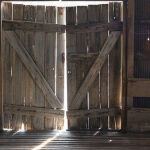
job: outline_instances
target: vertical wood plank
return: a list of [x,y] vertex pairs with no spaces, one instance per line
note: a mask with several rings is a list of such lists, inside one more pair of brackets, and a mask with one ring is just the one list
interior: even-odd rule
[[[67,88],[68,92],[67,90],[68,96],[68,107],[71,103],[71,101],[76,92],[76,74],[77,72],[76,67],[76,63],[69,62],[68,59],[67,60],[67,75],[68,73],[67,80]],[[67,43],[66,47],[67,49],[67,57],[68,58],[70,57],[68,57],[70,53],[75,53],[76,51],[76,34],[71,34],[67,33],[66,37]],[[76,7],[70,7],[66,8],[66,25],[75,25],[76,23]],[[72,118],[74,119],[69,119],[68,122],[68,127],[69,129],[73,129],[77,128],[78,124],[77,126],[77,119]]]
[[[76,83],[77,91],[80,86],[86,75],[88,71],[87,63],[89,62],[85,61],[82,61],[82,60],[77,62],[76,81]],[[82,53],[86,54],[87,52],[87,33],[77,33],[76,36],[76,52],[78,53]],[[77,9],[77,24],[83,24],[88,22],[87,17],[87,6],[78,6]],[[80,129],[83,128],[81,129],[85,128],[84,129],[88,128],[88,118],[79,118],[78,121],[78,125]],[[82,104],[81,105],[80,109],[85,109],[89,108],[87,106],[87,96],[86,96]]]
[[[3,35],[1,37],[3,42],[1,46],[2,50],[1,49],[0,60],[0,81],[2,84],[0,86],[0,130],[2,130],[4,126],[4,128],[10,128],[10,123],[12,116],[12,114],[8,114],[4,112],[4,115],[3,112],[3,104],[12,104],[13,102],[12,85],[12,73],[11,75],[12,67],[12,50],[7,39],[5,39]],[[12,4],[10,3],[2,3],[2,19],[12,20]],[[4,117],[4,123],[3,120],[3,115]],[[3,90],[2,92],[2,88],[3,86]],[[1,35],[2,33],[0,31]]]
[[[99,84],[99,75],[98,75],[91,87],[89,91],[89,102],[90,106],[89,106],[90,108],[88,109],[93,109],[100,108],[100,98],[99,91],[100,93]],[[100,49],[100,33],[98,32],[96,33],[89,33],[88,38],[88,53],[92,53],[96,52],[98,53]],[[100,7],[101,9],[100,5],[89,5],[88,8],[88,20],[89,24],[92,23],[96,23],[100,22]],[[90,129],[96,129],[100,128],[100,123],[99,118],[90,118],[89,122],[90,126]],[[90,57],[89,61],[89,65],[90,67],[93,63],[95,59],[95,56],[92,60]]]
[[[112,51],[109,56],[109,108],[113,108],[117,107],[119,108],[121,104],[121,96],[120,98],[121,92],[121,40],[119,40],[116,45]],[[116,21],[120,21],[121,16],[120,15],[121,3],[109,3],[109,21],[112,22]],[[110,117],[109,124],[109,128],[116,130],[116,129],[120,129],[119,123],[120,121],[120,116],[115,116],[117,115]]]
[[[60,100],[62,103],[63,105],[64,101],[64,65],[65,59],[64,61],[65,57],[65,33],[62,33],[58,32],[57,35],[57,69],[56,73],[57,71],[56,80],[56,92],[57,96]],[[63,24],[67,23],[65,21],[65,13],[66,9],[62,7],[58,7],[57,10],[57,23],[59,24]],[[62,128],[63,120],[64,119],[58,119],[57,126],[58,129],[61,129]]]
[[[108,108],[108,59],[107,59],[102,68],[100,72],[100,96],[101,104],[101,108]],[[108,4],[103,4],[102,6],[101,4],[100,21],[103,23],[108,23]],[[108,32],[106,30],[105,32],[101,32],[100,37],[101,41],[100,39],[101,49],[103,45],[108,36]],[[108,117],[106,116],[101,118],[102,120],[101,119],[102,125],[102,129],[108,129]]]
[[[44,75],[44,62],[45,40],[45,33],[43,32],[35,32],[35,44],[34,51],[35,61],[42,74]],[[44,107],[45,105],[44,99],[44,95],[43,93],[38,86],[39,85],[35,85],[35,100],[33,105],[32,103],[32,106],[39,107]],[[36,6],[36,14],[35,16],[36,22],[43,23],[45,22],[45,6]],[[33,117],[32,124],[33,122],[33,129],[40,130],[44,129],[44,117]]]
[[12,20],[12,3],[7,2],[3,2],[2,5],[2,21],[3,19],[8,20]]
[[[49,84],[52,88],[55,93],[56,88],[55,90],[55,68],[56,70],[55,65],[56,43],[56,33],[46,33],[46,37],[45,54],[45,77]],[[56,7],[52,6],[47,6],[46,9],[46,17],[45,19],[46,23],[56,23]],[[48,129],[55,129],[54,118],[45,118],[45,128]],[[46,100],[45,106],[47,107],[51,107],[47,102]]]
[[[30,75],[26,68],[24,70],[24,83],[23,83],[25,86],[25,90],[24,88],[25,94],[24,93],[25,104],[27,106],[34,106],[35,98],[35,83],[31,76]],[[30,51],[28,51],[32,58],[35,60],[35,56],[34,54],[35,48],[34,50],[35,44],[35,33],[33,32],[26,31],[25,34],[25,47]],[[29,5],[25,5],[24,10],[24,21],[30,21],[35,22],[36,7]],[[29,115],[24,117],[26,118],[25,119],[26,125],[25,124],[27,130],[33,129],[32,120],[33,117]]]
[[[18,105],[24,105],[23,96],[22,98],[23,92],[22,82],[23,78],[23,65],[19,57],[16,53],[14,49],[12,47],[13,55],[13,61],[12,72],[13,95],[13,104]],[[23,19],[23,10],[24,6],[20,4],[14,4],[13,7],[13,20],[17,20],[22,21]],[[13,129],[15,129],[17,130],[21,128],[22,122],[22,115],[18,114],[14,114],[12,120],[12,125]],[[17,33],[21,41],[22,40],[23,42],[24,38],[24,34],[23,31],[16,30],[15,32]]]

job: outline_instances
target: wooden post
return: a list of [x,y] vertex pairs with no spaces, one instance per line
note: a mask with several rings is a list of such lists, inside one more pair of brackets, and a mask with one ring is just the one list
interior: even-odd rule
[[[134,32],[135,18],[135,0],[128,0],[128,14],[127,19],[128,17],[127,24],[127,54],[126,58],[127,64],[127,89],[126,93],[127,97],[127,102],[123,103],[126,105],[124,105],[124,109],[125,115],[124,114],[125,119],[126,123],[125,121],[126,129],[124,126],[124,131],[125,129],[129,130],[133,130],[129,127],[132,127],[133,125],[133,121],[131,117],[130,118],[126,115],[130,115],[130,113],[132,117],[133,113],[134,112],[131,112],[127,111],[127,107],[130,108],[133,106],[133,96],[137,96],[133,94],[130,89],[132,89],[132,86],[129,86],[132,84],[128,84],[131,82],[129,82],[129,78],[134,78],[134,34],[135,30]],[[137,90],[136,92],[138,93]]]
[[[116,108],[114,107],[120,108],[121,102],[121,96],[120,98],[121,92],[121,40],[119,39],[111,53],[110,52],[109,59],[109,94],[109,108]],[[111,2],[113,3],[109,3],[109,22],[111,22],[120,21],[121,17],[121,12],[120,14],[121,7],[121,3]],[[119,130],[121,128],[120,124],[121,122],[120,117],[121,116],[115,115],[111,117],[109,117],[109,128],[115,130]]]
[[1,44],[2,40],[1,42],[2,38],[2,31],[1,33],[2,29],[2,19],[1,16],[2,16],[1,12],[2,14],[1,9],[2,5],[2,1],[0,1],[0,131],[3,130],[3,108],[2,93],[2,63],[1,52],[2,44],[1,46],[2,42]]
[[121,56],[122,58],[122,65],[121,63],[122,67],[122,113],[121,115],[122,119],[121,128],[122,132],[126,132],[127,122],[127,15],[128,17],[127,12],[127,0],[125,0],[123,3],[123,43],[122,41],[123,47]]

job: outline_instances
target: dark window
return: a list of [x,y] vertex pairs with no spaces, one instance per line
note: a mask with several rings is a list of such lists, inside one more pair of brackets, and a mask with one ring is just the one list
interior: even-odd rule
[[133,97],[133,107],[138,108],[150,108],[150,97]]

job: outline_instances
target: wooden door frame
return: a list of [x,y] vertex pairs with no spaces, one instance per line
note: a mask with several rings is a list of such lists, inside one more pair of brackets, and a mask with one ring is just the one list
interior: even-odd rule
[[[122,119],[123,117],[122,126],[123,124],[122,128],[125,132],[126,126],[126,108],[127,104],[126,106],[127,98],[127,25],[126,21],[127,15],[126,16],[127,10],[127,0],[120,0],[123,1],[123,9],[124,15],[123,19],[124,17],[123,30],[123,38],[124,36],[123,43],[123,55],[124,55],[123,59],[123,63],[122,65],[124,66],[122,72],[123,76],[122,77],[122,83],[123,81],[122,87],[123,87],[122,91],[123,107]],[[2,64],[1,51],[2,41],[0,40],[0,131],[4,130],[3,129],[3,108],[2,91]],[[1,37],[2,35],[2,28],[1,7],[2,1],[0,0],[0,39],[2,39]],[[115,1],[113,0],[101,0],[104,1]],[[5,0],[9,2],[11,0]],[[121,1],[119,0],[114,0],[117,1]],[[22,1],[24,0],[19,0]]]

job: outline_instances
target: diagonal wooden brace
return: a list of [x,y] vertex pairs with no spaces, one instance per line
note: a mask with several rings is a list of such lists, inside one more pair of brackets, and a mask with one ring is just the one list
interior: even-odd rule
[[24,64],[25,66],[28,70],[30,74],[35,81],[36,83],[42,91],[45,96],[48,103],[54,108],[63,108],[63,107],[60,101],[53,91],[49,84],[46,80],[36,64],[30,55],[27,50],[24,46],[22,42],[18,37],[16,33],[13,31],[4,31],[4,34],[5,36],[8,40],[11,45],[15,50],[18,55]]
[[120,36],[120,31],[114,31],[116,32],[112,32],[109,36],[104,44],[104,45],[95,61],[89,71],[83,82],[80,87],[76,94],[73,98],[72,102],[70,104],[70,109],[79,109],[80,106],[90,87],[96,78],[104,63],[107,58],[108,55],[111,51],[115,45]]

